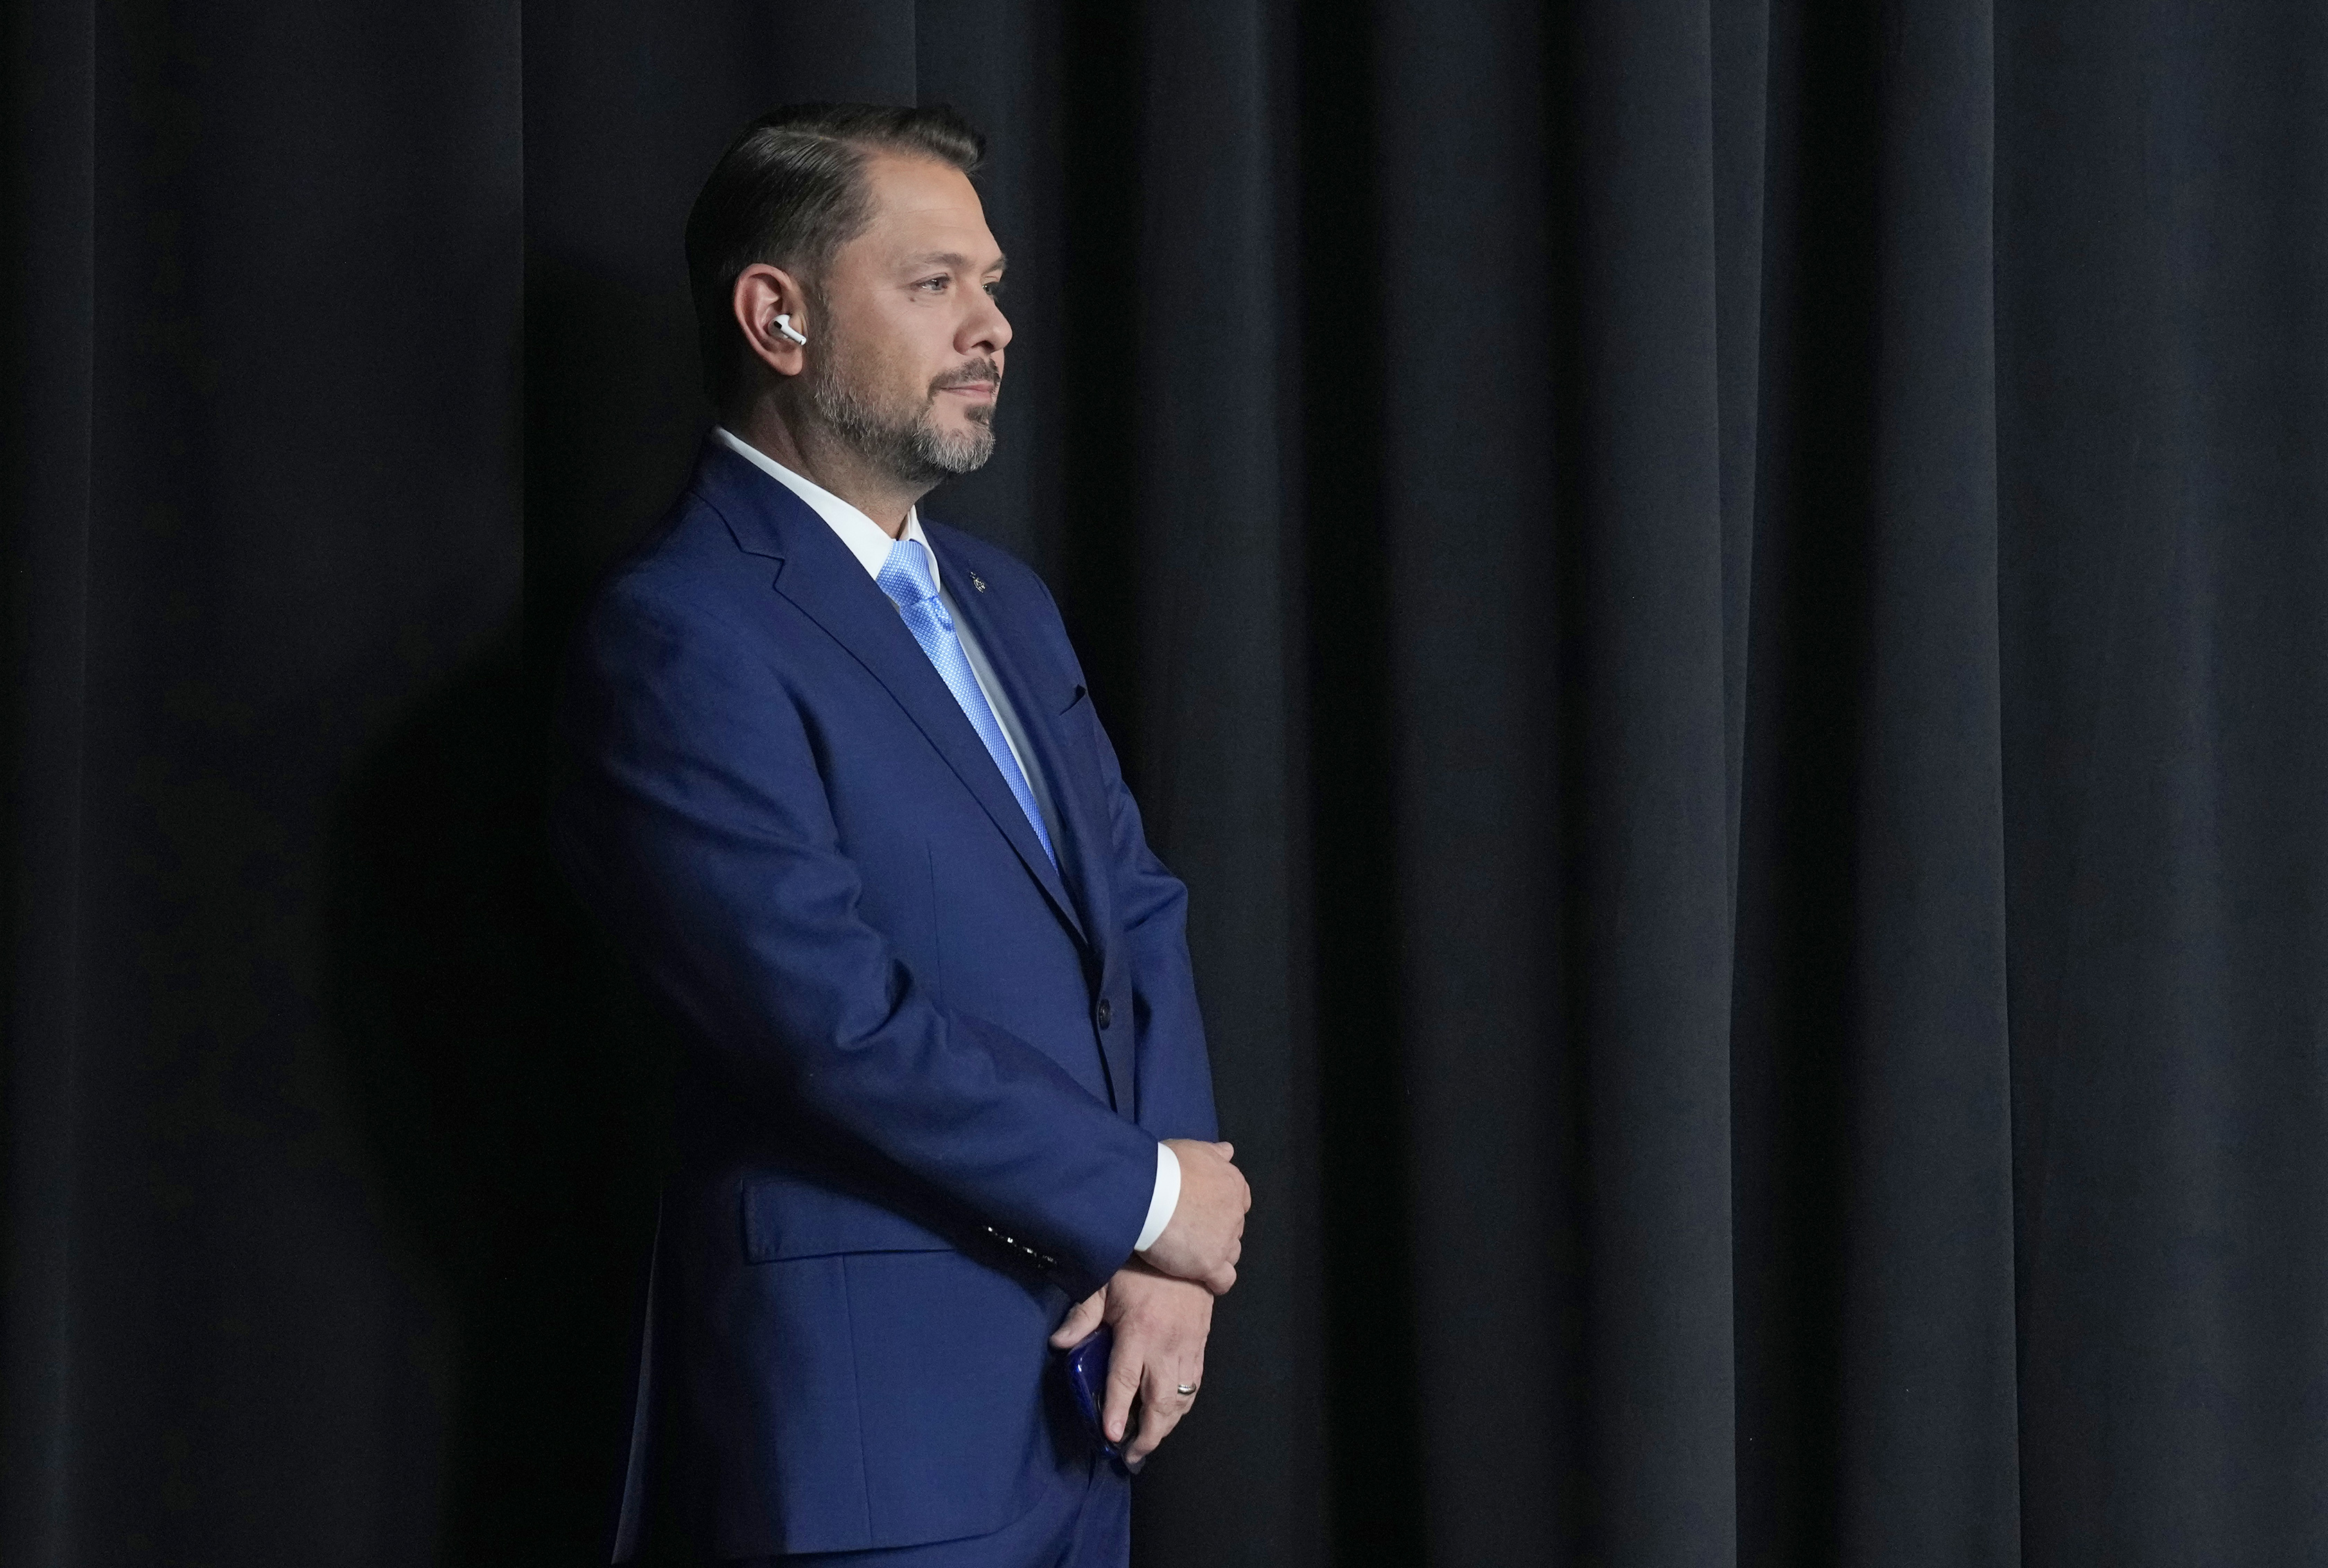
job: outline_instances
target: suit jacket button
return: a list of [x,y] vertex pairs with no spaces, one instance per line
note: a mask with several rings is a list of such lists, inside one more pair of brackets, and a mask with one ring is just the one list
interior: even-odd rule
[[1103,997],[1097,1002],[1096,1018],[1098,1027],[1103,1029],[1109,1028],[1112,1022],[1112,1006],[1109,999]]

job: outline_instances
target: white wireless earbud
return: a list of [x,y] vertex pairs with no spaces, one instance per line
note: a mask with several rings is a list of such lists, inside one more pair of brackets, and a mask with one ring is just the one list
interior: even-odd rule
[[790,314],[780,314],[774,317],[774,324],[775,331],[798,344],[805,345],[808,340],[805,335],[792,326]]

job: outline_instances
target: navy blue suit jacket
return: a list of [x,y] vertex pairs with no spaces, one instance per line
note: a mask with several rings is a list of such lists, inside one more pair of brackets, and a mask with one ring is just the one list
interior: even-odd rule
[[854,1549],[949,1538],[999,1528],[1036,1499],[1067,1443],[1046,1402],[1047,1337],[1065,1310],[1126,1262],[1150,1204],[1158,1138],[1216,1136],[1210,1079],[1183,929],[1185,889],[1152,855],[1053,601],[1037,575],[1005,552],[944,526],[926,527],[948,594],[1016,707],[1056,806],[1056,869],[970,723],[886,596],[828,526],[780,483],[710,441],[662,528],[602,587],[569,654],[559,694],[552,836],[566,873],[678,1019],[690,1044],[679,1099],[679,1167],[666,1188],[638,1428],[658,1451],[653,1509],[663,1524],[721,1555]]

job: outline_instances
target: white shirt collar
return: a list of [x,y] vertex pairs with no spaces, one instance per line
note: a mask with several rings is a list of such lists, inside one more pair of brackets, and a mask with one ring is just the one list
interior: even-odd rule
[[[878,579],[895,543],[888,532],[858,508],[782,465],[721,426],[714,427],[714,437],[790,489],[830,526],[869,574]],[[909,509],[903,537],[930,546],[918,521],[917,509]],[[933,548],[929,555],[934,585],[942,590],[943,583]]]

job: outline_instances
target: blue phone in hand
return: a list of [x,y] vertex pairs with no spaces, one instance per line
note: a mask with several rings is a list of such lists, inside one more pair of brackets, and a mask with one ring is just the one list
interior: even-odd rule
[[1112,1329],[1103,1323],[1063,1353],[1066,1377],[1075,1402],[1101,1451],[1128,1473],[1137,1473],[1139,1467],[1127,1461],[1120,1446],[1107,1438],[1103,1421],[1103,1410],[1112,1343]]

